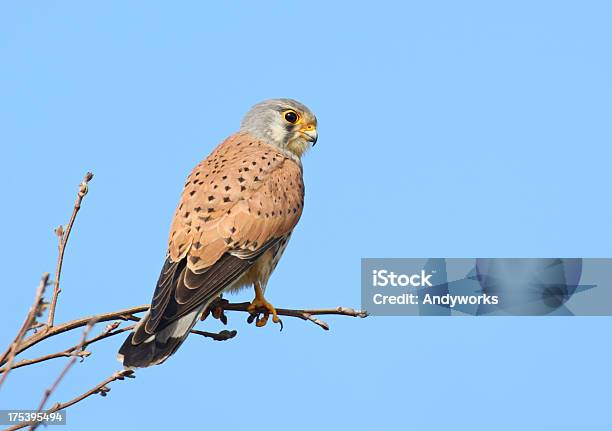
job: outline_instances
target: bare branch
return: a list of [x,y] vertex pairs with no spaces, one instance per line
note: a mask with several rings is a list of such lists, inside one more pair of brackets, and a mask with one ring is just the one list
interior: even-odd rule
[[[31,365],[53,359],[58,358],[65,357],[69,357],[75,355],[82,357],[86,357],[90,355],[90,352],[86,351],[80,352],[74,352],[73,348],[69,348],[60,352],[53,353],[36,358],[32,359],[25,359],[18,362],[14,364],[11,368],[12,370],[26,366]],[[2,373],[6,370],[6,366],[0,369],[0,373]]]
[[[91,321],[102,322],[120,320],[139,321],[138,317],[133,315],[149,310],[147,304],[107,313],[100,314],[77,319],[55,326],[31,335],[22,342],[16,352],[17,355],[42,341],[62,333],[86,326]],[[276,309],[278,315],[294,317],[313,322],[325,330],[329,330],[329,325],[325,322],[312,316],[321,315],[339,315],[362,318],[367,316],[366,312],[346,307],[336,307],[338,308],[316,309],[305,310],[301,309],[288,309],[280,308]],[[248,312],[249,302],[231,303],[223,299],[218,301],[215,305],[227,311]],[[43,357],[19,363],[19,367],[58,357],[70,356],[71,349],[53,354],[48,358]],[[106,338],[128,330],[124,328],[107,334],[103,334],[100,339]],[[90,340],[86,343],[85,347],[95,341]],[[209,336],[209,338],[218,339],[218,337]],[[0,365],[4,365],[1,360]],[[0,372],[4,371],[3,367]]]
[[[102,322],[118,320],[139,320],[133,314],[148,310],[149,305],[141,305],[143,306],[134,307],[127,309],[120,310],[108,313],[104,313],[77,319],[58,325],[46,329],[46,330],[33,334],[24,340],[15,353],[18,354],[26,350],[44,340],[62,333],[86,326],[91,321]],[[5,361],[0,361],[0,365],[4,365]]]
[[93,177],[92,173],[88,171],[80,184],[78,193],[69,222],[65,230],[60,226],[56,229],[56,233],[59,239],[59,249],[54,284],[54,289],[52,298],[50,303],[47,321],[47,327],[50,328],[53,326],[58,297],[61,291],[60,286],[60,280],[65,250],[77,215],[80,209],[82,201],[88,191],[88,183]]
[[[77,356],[81,358],[85,358],[90,356],[91,352],[83,349],[96,342],[134,329],[135,325],[131,325],[117,329],[119,322],[115,322],[107,326],[106,330],[100,334],[88,340],[81,346],[80,343],[65,350],[32,359],[24,359],[13,365],[12,370],[21,367],[31,365],[49,360],[64,357]],[[233,330],[232,331],[224,330],[217,333],[195,330],[190,331],[195,334],[210,338],[216,341],[224,341],[233,338],[237,335],[237,331]],[[0,369],[0,373],[4,372],[6,367]]]
[[[311,321],[325,330],[329,330],[329,325],[325,322],[319,319],[312,317],[316,315],[339,315],[363,318],[367,317],[367,312],[346,307],[336,307],[338,308],[318,309],[314,309],[308,310],[276,308],[277,315],[296,317],[305,320]],[[222,302],[218,305],[226,311],[233,311],[248,312],[249,302],[235,303],[230,303],[225,300],[219,300]],[[257,310],[263,312],[266,310]]]
[[[17,351],[18,354],[24,351],[47,338],[85,326],[93,319],[99,322],[122,320],[136,321],[140,320],[135,314],[148,310],[147,304],[135,307],[73,320],[60,325],[56,325],[48,331],[34,334],[25,340]],[[279,315],[294,317],[313,322],[325,330],[329,330],[329,324],[313,316],[320,315],[340,315],[363,318],[367,316],[366,312],[346,307],[336,307],[338,308],[302,310],[285,309],[281,308],[276,310]],[[56,358],[72,356],[80,345],[76,345],[65,350],[33,359],[27,359],[14,364],[12,368],[18,368]],[[84,348],[96,342],[133,329],[134,324],[117,330],[118,322],[115,322],[111,329],[85,342]],[[217,333],[195,330],[190,332],[219,341],[223,341],[236,337],[236,331],[222,331]],[[217,305],[226,311],[248,312],[249,302],[237,303],[230,303],[226,300],[219,300]],[[82,352],[81,356],[89,356],[88,352]],[[0,369],[0,373],[4,372],[6,367]]]
[[22,342],[28,330],[31,328],[35,321],[42,302],[45,289],[48,283],[49,275],[48,273],[44,273],[39,284],[39,286],[36,292],[34,301],[30,309],[22,326],[13,342],[4,354],[1,360],[2,362],[7,364],[2,375],[0,378],[0,388],[8,376],[8,375],[12,367],[16,354],[19,353]]
[[[84,331],[80,342],[77,348],[71,358],[50,387],[46,389],[37,409],[37,412],[41,412],[48,399],[58,386],[68,372],[74,364],[79,356],[76,352],[83,351],[84,347],[87,337],[88,333],[92,330],[96,322],[94,321],[90,321]],[[41,422],[36,422],[30,426],[30,430],[34,431]]]
[[[133,370],[123,370],[113,373],[112,375],[96,385],[92,388],[67,402],[61,403],[57,403],[45,412],[52,413],[69,407],[93,395],[98,394],[105,396],[111,390],[106,385],[118,380],[123,380],[126,378],[135,378]],[[36,422],[24,422],[6,429],[3,431],[12,431],[39,424]]]
[[236,330],[229,331],[227,330],[223,330],[217,333],[197,330],[191,330],[191,334],[192,333],[206,337],[210,338],[216,341],[225,341],[234,338],[237,334]]

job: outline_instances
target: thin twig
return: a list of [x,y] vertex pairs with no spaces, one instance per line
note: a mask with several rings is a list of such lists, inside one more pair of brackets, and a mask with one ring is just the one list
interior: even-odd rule
[[[12,369],[20,368],[21,367],[38,363],[52,359],[63,357],[68,357],[76,355],[82,358],[88,357],[91,353],[83,349],[96,342],[101,340],[133,329],[135,325],[130,325],[123,328],[117,329],[119,323],[115,322],[107,327],[102,333],[92,338],[85,341],[81,347],[80,343],[76,345],[59,352],[54,353],[42,356],[37,358],[21,360],[21,361],[13,365]],[[5,368],[0,368],[0,373],[4,372]],[[79,350],[80,346],[82,349]]]
[[93,174],[91,172],[87,172],[83,180],[80,184],[78,193],[69,222],[65,230],[61,226],[56,229],[56,233],[59,239],[59,249],[55,275],[53,296],[50,303],[47,322],[47,328],[53,327],[55,314],[59,293],[61,292],[60,283],[61,274],[65,251],[77,214],[80,209],[82,201],[88,191],[88,183],[93,178]]
[[[74,355],[78,355],[80,357],[86,357],[90,355],[90,352],[84,351],[80,353],[76,353],[70,348],[59,352],[53,353],[36,358],[32,359],[25,359],[20,361],[16,363],[12,366],[12,370],[20,368],[24,366],[32,365],[38,363],[57,358],[66,357],[70,357]],[[0,369],[0,373],[4,373],[5,369],[4,367]]]
[[[133,314],[148,310],[149,305],[140,306],[108,313],[104,313],[77,319],[58,325],[56,325],[44,331],[40,331],[30,336],[23,341],[16,353],[18,354],[26,350],[44,340],[62,333],[86,326],[92,320],[99,322],[104,322],[116,320],[139,320]],[[4,365],[4,362],[0,361],[0,365]]]
[[[364,318],[368,316],[367,312],[347,307],[336,307],[338,308],[318,309],[305,310],[295,309],[290,309],[276,308],[277,315],[289,316],[311,321],[325,330],[329,330],[329,325],[325,322],[319,319],[312,317],[316,315],[342,315],[352,317]],[[227,303],[221,303],[218,305],[227,311],[233,311],[248,312],[249,302],[237,303]],[[263,312],[267,310],[263,309],[258,311]]]
[[[47,389],[46,389],[37,409],[37,413],[41,412],[50,396],[56,389],[65,376],[75,363],[80,356],[76,352],[83,351],[87,336],[95,325],[96,321],[90,321],[84,331],[81,339],[73,355],[71,355],[71,359],[67,362],[65,366],[51,386]],[[30,426],[30,431],[34,431],[41,422],[36,422]]]
[[[122,370],[114,373],[91,389],[68,401],[63,403],[57,403],[45,412],[52,413],[69,407],[91,396],[99,393],[100,395],[105,396],[111,390],[106,385],[118,380],[123,380],[126,378],[134,378],[134,370]],[[32,422],[25,422],[6,429],[3,431],[13,431],[37,424]]]
[[[149,305],[139,305],[139,306],[77,319],[54,326],[47,331],[43,331],[33,334],[22,342],[16,353],[20,353],[41,342],[56,335],[86,326],[92,320],[99,322],[105,322],[117,320],[127,320],[136,321],[140,320],[135,314],[149,310]],[[338,307],[336,308],[324,308],[309,310],[294,310],[283,308],[277,308],[276,312],[281,316],[288,316],[310,321],[328,331],[330,326],[325,322],[312,316],[323,315],[338,315],[354,317],[367,317],[366,312],[346,307]],[[78,345],[59,352],[33,359],[27,359],[15,364],[12,368],[17,368],[34,364],[56,358],[71,356]],[[222,300],[217,304],[226,311],[236,311],[248,313],[249,302],[230,303],[226,300]],[[95,342],[130,330],[134,326],[129,326],[121,329],[114,329],[110,332],[104,333],[86,341],[84,348]],[[228,336],[230,331],[222,331],[217,334],[210,332],[200,331],[193,329],[193,333],[220,341],[228,340],[236,335]],[[5,368],[0,368],[0,373],[4,372]]]
[[234,338],[237,334],[236,330],[227,331],[229,330],[223,330],[217,333],[198,330],[192,330],[189,332],[199,335],[212,339],[216,341],[225,341]]
[[39,309],[42,301],[45,289],[48,283],[49,275],[48,273],[44,273],[39,284],[39,286],[36,292],[34,301],[27,315],[25,320],[16,337],[7,352],[3,355],[2,362],[7,364],[1,377],[0,378],[0,388],[8,376],[15,358],[19,350],[23,340],[27,332],[31,327],[35,321]]
[[[14,369],[58,358],[65,357],[77,356],[81,358],[85,358],[90,356],[91,352],[84,349],[96,342],[134,329],[135,325],[131,325],[118,329],[113,325],[112,329],[103,332],[97,336],[85,341],[81,350],[79,350],[80,344],[76,345],[64,350],[32,359],[24,359],[13,365],[11,369]],[[233,338],[237,335],[237,331],[233,331],[223,330],[217,333],[197,330],[190,331],[195,334],[210,338],[216,341],[224,341]],[[6,368],[0,368],[0,373],[4,372]]]

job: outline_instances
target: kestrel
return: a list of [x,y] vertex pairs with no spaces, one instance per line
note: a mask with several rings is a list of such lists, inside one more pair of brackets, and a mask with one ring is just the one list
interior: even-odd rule
[[149,311],[119,349],[119,359],[127,367],[144,367],[162,363],[178,349],[208,306],[224,292],[235,291],[248,286],[254,286],[255,296],[248,311],[268,310],[256,324],[264,327],[270,314],[274,323],[280,322],[275,309],[263,296],[267,283],[281,256],[302,213],[304,196],[301,156],[317,141],[317,119],[307,107],[292,99],[271,99],[253,106],[243,119],[239,131],[226,139],[209,156],[196,166],[188,177],[171,226],[166,259],[154,292]]

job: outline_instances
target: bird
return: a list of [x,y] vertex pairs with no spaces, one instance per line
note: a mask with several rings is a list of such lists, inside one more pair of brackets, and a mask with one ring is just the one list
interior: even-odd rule
[[161,364],[178,350],[200,317],[205,316],[210,305],[224,293],[253,287],[255,295],[247,310],[252,314],[264,309],[256,326],[264,326],[271,315],[273,323],[281,323],[275,308],[264,296],[268,281],[284,251],[303,210],[304,190],[302,156],[318,142],[317,119],[310,109],[294,99],[268,99],[254,105],[243,118],[238,131],[227,138],[193,169],[187,179],[171,224],[166,257],[147,313],[135,327],[119,349],[118,358],[128,370]]

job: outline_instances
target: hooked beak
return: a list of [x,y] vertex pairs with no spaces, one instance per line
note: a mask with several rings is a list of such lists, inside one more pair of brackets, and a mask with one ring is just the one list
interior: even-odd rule
[[316,126],[315,126],[311,124],[300,130],[300,131],[305,137],[308,142],[311,142],[313,146],[316,144],[318,137]]

